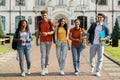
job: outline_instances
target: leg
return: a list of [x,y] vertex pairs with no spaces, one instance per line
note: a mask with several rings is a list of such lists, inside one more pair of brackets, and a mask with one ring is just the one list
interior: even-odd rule
[[77,57],[78,59],[77,54],[77,47],[73,46],[72,47],[72,53],[73,63],[75,71],[76,73],[78,69],[77,66]]
[[56,46],[56,54],[59,66],[60,68],[62,58],[61,57],[61,46]]
[[46,42],[46,59],[45,64],[45,68],[47,68],[49,59],[49,55],[52,43],[53,42]]
[[60,67],[61,69],[60,70],[64,71],[64,70],[66,59],[68,47],[67,42],[66,44],[62,44],[62,48],[61,51],[62,51],[61,55],[62,53],[61,57],[62,59]]
[[78,56],[77,61],[77,65],[78,71],[79,73],[80,62],[82,54],[83,47],[81,46],[83,45],[80,45],[77,50],[77,56],[78,54],[77,58]]
[[95,60],[94,60],[96,53],[97,45],[94,44],[90,46],[90,63],[91,67],[94,67],[95,65]]
[[45,68],[45,64],[46,56],[46,47],[45,42],[40,42],[40,46],[41,54],[41,67],[42,69]]
[[26,49],[25,47],[24,53],[25,51],[25,56],[27,64],[27,69],[30,69],[31,67],[31,60],[30,53],[30,49]]
[[102,67],[103,59],[104,47],[104,46],[99,45],[97,52],[98,52],[98,56],[97,63],[96,72],[100,72],[100,71]]
[[19,62],[21,73],[24,72],[24,55],[23,46],[22,48],[17,50],[19,55]]

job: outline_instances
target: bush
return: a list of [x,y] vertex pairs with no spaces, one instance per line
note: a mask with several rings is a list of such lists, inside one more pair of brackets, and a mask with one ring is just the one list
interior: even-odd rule
[[0,38],[4,38],[5,36],[5,34],[2,28],[2,24],[1,17],[0,15]]

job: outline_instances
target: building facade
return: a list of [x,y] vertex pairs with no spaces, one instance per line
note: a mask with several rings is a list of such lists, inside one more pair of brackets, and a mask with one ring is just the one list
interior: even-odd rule
[[6,34],[13,34],[18,26],[17,26],[20,19],[25,19],[28,21],[31,32],[34,34],[36,30],[36,27],[41,15],[40,16],[40,11],[46,9],[44,10],[48,10],[49,19],[52,19],[56,25],[58,21],[61,17],[67,18],[66,19],[70,29],[74,24],[74,19],[77,18],[81,20],[81,26],[83,26],[86,30],[89,28],[90,24],[96,21],[96,14],[100,12],[105,14],[106,18],[105,23],[108,24],[111,33],[116,19],[117,18],[120,24],[120,0],[110,0],[112,1],[106,0],[97,0],[98,1],[96,4],[96,0],[4,0],[0,0],[0,14],[2,22],[3,28]]

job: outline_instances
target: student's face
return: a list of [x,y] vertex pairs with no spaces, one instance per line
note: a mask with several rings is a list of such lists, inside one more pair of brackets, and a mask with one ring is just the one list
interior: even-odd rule
[[43,20],[47,20],[48,19],[48,15],[49,14],[46,13],[42,14],[42,18]]
[[65,19],[62,19],[61,22],[61,26],[64,26],[66,22]]
[[26,28],[27,24],[25,21],[21,23],[22,30],[24,28]]
[[98,16],[98,22],[103,22],[104,20],[103,16]]
[[77,20],[73,23],[75,23],[75,26],[80,26],[80,22],[81,21]]

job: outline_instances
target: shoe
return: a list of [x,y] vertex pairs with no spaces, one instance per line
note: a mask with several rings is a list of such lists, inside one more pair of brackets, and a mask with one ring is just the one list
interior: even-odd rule
[[23,72],[22,71],[21,76],[25,77],[25,72]]
[[77,75],[80,73],[78,72],[73,73],[76,75]]
[[45,74],[48,74],[48,69],[47,68],[43,69],[45,70]]
[[100,77],[102,75],[98,72],[96,72],[96,76]]
[[31,74],[30,69],[28,69],[27,74]]
[[60,75],[64,75],[64,71],[61,70],[60,73]]
[[45,74],[45,70],[44,68],[41,72],[41,75],[44,76]]
[[94,71],[94,67],[92,67],[90,71],[92,74]]

